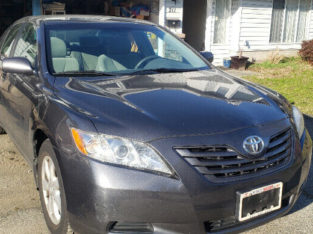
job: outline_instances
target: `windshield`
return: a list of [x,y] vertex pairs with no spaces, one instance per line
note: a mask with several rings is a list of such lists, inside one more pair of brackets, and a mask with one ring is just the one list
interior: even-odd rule
[[172,35],[162,30],[156,26],[135,23],[121,22],[95,23],[80,22],[51,22],[46,24],[47,58],[50,73],[57,75],[67,74],[78,75],[121,75],[147,73],[177,72],[209,69],[209,66],[197,55],[190,49]]

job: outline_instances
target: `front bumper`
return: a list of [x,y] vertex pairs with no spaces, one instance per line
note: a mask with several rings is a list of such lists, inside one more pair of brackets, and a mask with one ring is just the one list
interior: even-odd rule
[[[179,178],[165,177],[150,173],[103,164],[76,154],[70,154],[60,149],[56,149],[62,174],[66,195],[70,221],[73,228],[81,233],[106,233],[112,222],[152,223],[155,233],[208,233],[213,224],[214,228],[210,231],[222,231],[237,232],[257,226],[287,213],[294,206],[308,175],[311,163],[312,149],[312,143],[309,135],[306,131],[302,152],[298,141],[295,151],[294,159],[283,169],[256,178],[221,184],[210,183],[187,164],[172,150],[161,152],[162,156],[166,154],[170,164],[175,165],[175,169],[178,173]],[[248,190],[279,181],[284,182],[283,199],[283,207],[277,211],[240,224],[234,219],[236,207],[236,192]],[[177,144],[165,139],[151,143],[156,149],[169,149],[164,144],[173,145]],[[200,137],[195,137],[189,142],[201,142]],[[229,225],[222,225],[229,221]],[[218,224],[222,228],[226,229],[218,229]]]

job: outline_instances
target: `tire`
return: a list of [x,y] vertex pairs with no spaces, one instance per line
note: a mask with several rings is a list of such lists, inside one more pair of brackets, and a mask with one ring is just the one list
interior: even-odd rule
[[0,128],[0,135],[5,134],[6,134],[5,130],[1,127]]
[[72,233],[69,223],[68,216],[65,193],[63,183],[59,166],[51,143],[49,139],[48,139],[43,142],[39,152],[38,168],[39,190],[41,204],[45,220],[48,228],[52,234],[61,234]]

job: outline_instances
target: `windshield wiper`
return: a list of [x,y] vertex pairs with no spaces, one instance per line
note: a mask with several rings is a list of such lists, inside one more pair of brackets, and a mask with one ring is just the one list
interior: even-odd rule
[[129,73],[126,75],[132,75],[145,74],[149,74],[166,73],[170,73],[185,72],[198,71],[201,69],[180,69],[164,68],[158,68],[156,69],[152,69],[140,70]]
[[69,72],[56,73],[52,74],[55,76],[116,76],[121,74],[114,73],[110,73],[95,71],[67,71]]
[[163,68],[158,68],[156,69],[152,69],[138,70],[133,72],[127,73],[111,73],[95,71],[89,70],[91,71],[71,71],[59,73],[55,73],[52,75],[57,76],[118,76],[135,75],[148,74],[167,73],[187,72],[197,71],[204,70],[200,68],[187,69],[183,69]]

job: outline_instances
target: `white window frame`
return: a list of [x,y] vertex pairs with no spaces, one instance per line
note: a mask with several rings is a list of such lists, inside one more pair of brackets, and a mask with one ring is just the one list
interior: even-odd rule
[[[300,4],[301,0],[298,0],[298,6],[296,20],[297,18],[297,23],[295,24],[294,33],[295,31],[294,37],[292,42],[283,42],[285,25],[286,17],[286,0],[285,3],[283,17],[282,27],[281,31],[282,29],[281,35],[280,42],[271,42],[270,39],[272,37],[269,37],[269,43],[272,44],[299,44],[302,42],[298,41],[297,42],[298,30],[298,26],[300,11]],[[310,8],[307,14],[307,16],[305,28],[305,36],[304,40],[308,39],[309,35],[309,31],[308,29],[312,7],[312,0],[310,2]],[[272,3],[272,15],[273,17],[274,5],[274,1],[276,0],[273,0]],[[270,30],[270,35],[272,31],[272,28]],[[273,19],[271,17],[271,23]],[[272,23],[271,26],[272,27]]]

